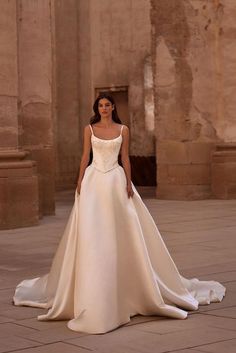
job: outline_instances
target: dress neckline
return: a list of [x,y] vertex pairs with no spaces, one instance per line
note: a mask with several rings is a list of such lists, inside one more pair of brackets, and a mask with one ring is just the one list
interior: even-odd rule
[[99,140],[106,141],[113,141],[121,137],[121,133],[118,137],[111,139],[102,139],[98,137],[93,134],[93,138],[94,137]]
[[97,139],[103,141],[112,141],[116,140],[121,137],[122,137],[122,133],[123,125],[121,125],[121,128],[119,136],[115,137],[117,138],[109,139],[103,139],[98,137],[94,135],[93,130],[91,124],[89,125],[92,133],[92,137],[93,136]]

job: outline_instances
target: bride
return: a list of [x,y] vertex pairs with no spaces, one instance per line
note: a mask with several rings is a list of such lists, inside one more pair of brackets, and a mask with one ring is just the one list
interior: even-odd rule
[[[180,319],[186,319],[188,310],[197,310],[199,304],[207,304],[221,301],[225,294],[225,289],[220,283],[213,281],[200,281],[196,279],[187,279],[180,275],[165,245],[154,221],[132,182],[129,157],[129,128],[121,124],[113,97],[102,93],[95,101],[93,108],[95,114],[84,130],[84,146],[74,204],[48,274],[41,277],[24,280],[17,285],[13,299],[14,305],[25,305],[49,309],[46,313],[38,316],[38,320],[68,320],[67,326],[72,330],[94,334],[105,333],[129,322],[131,317],[138,314],[164,316]],[[93,154],[92,164],[88,165],[91,147]],[[118,163],[118,154],[121,153],[122,168]]]

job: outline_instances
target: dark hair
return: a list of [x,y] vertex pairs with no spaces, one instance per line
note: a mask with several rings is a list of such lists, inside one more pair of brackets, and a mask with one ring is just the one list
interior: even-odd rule
[[119,124],[123,124],[122,123],[118,115],[114,99],[109,93],[100,93],[98,97],[96,99],[93,106],[93,110],[95,114],[95,115],[91,117],[90,122],[90,124],[94,124],[100,121],[101,119],[101,117],[98,110],[98,105],[100,100],[102,99],[106,99],[110,101],[114,107],[114,108],[112,111],[112,120],[117,123]]

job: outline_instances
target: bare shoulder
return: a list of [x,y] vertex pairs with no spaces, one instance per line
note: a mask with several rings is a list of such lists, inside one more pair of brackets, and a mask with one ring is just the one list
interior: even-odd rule
[[84,132],[86,133],[91,132],[91,129],[90,124],[87,124],[84,128]]
[[128,133],[129,135],[129,127],[128,126],[123,124],[123,133],[127,135]]

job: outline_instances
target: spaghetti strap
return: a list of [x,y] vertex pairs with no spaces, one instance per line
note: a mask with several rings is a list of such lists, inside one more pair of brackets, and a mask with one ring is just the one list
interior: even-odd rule
[[120,136],[122,134],[123,126],[125,125],[122,125],[121,127]]
[[93,130],[91,124],[89,124],[90,129],[93,136]]

